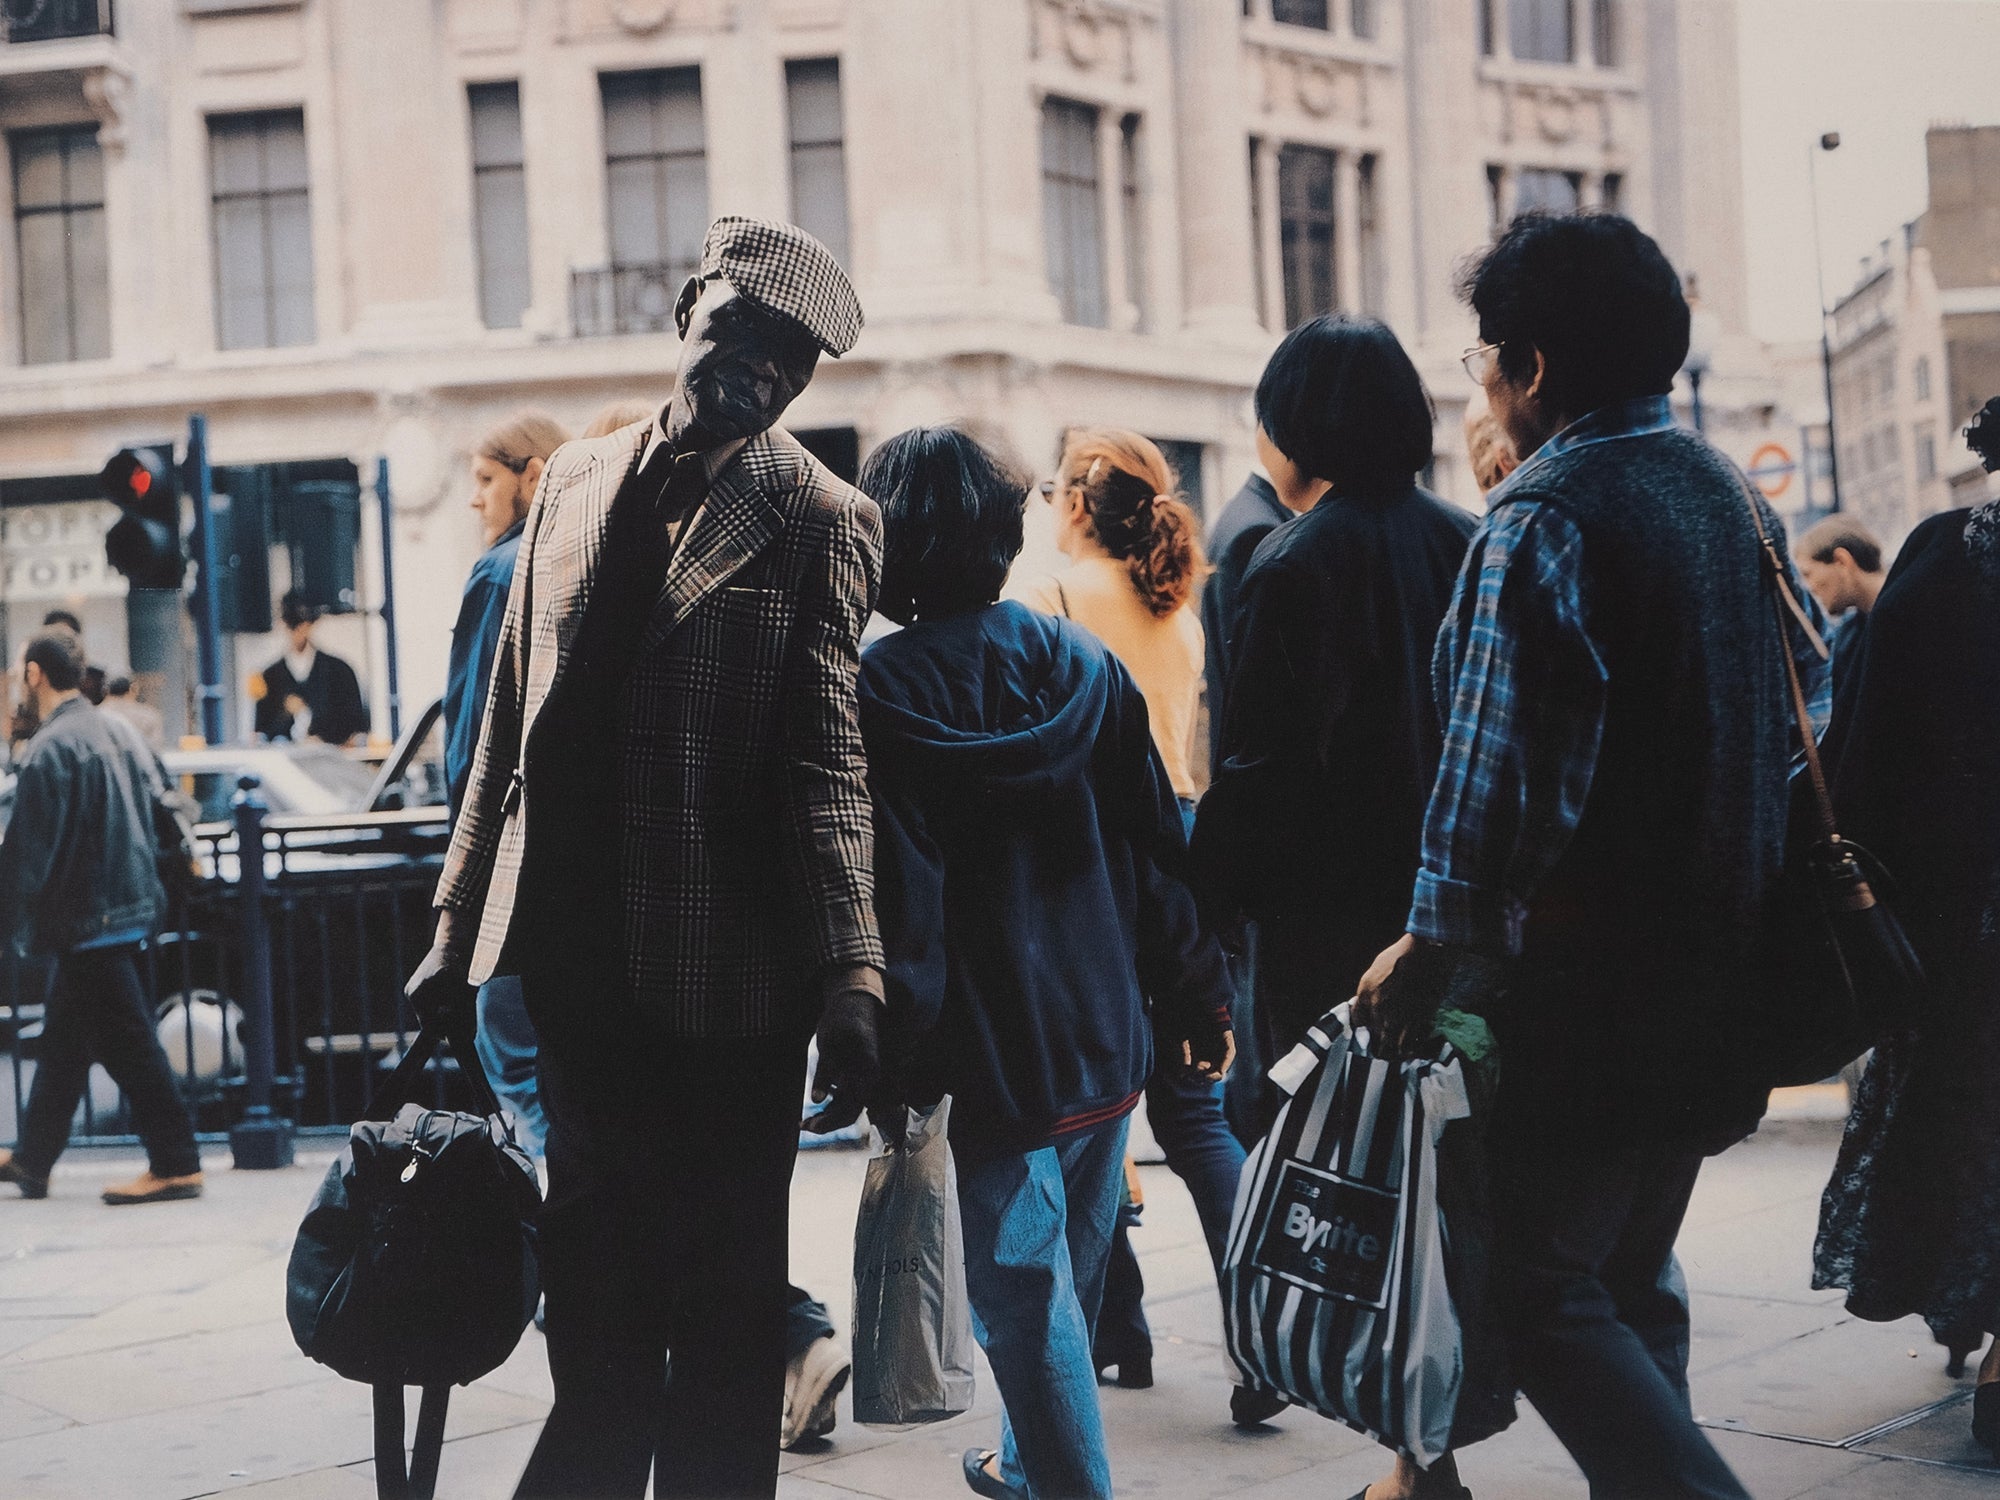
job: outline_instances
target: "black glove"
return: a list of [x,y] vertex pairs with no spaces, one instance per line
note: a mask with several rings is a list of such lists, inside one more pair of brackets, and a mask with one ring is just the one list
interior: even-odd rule
[[870,1100],[880,1077],[880,1028],[883,1003],[867,990],[843,989],[826,1002],[816,1037],[820,1057],[812,1088],[812,1101],[824,1106],[801,1122],[801,1128],[819,1135],[854,1124]]
[[421,1024],[427,1029],[441,1032],[448,1037],[471,1038],[476,1026],[476,991],[467,978],[466,961],[451,952],[441,941],[432,945],[408,980],[404,992]]

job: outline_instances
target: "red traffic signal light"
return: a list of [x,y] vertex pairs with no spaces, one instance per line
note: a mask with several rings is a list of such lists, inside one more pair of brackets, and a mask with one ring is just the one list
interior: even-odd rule
[[186,567],[181,541],[179,493],[171,445],[159,444],[122,449],[107,463],[101,475],[105,496],[125,512],[106,534],[106,555],[110,565],[126,575],[135,588],[181,589]]

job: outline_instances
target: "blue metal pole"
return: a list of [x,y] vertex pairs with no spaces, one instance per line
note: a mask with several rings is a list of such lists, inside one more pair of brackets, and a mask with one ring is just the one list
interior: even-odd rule
[[190,414],[186,467],[188,487],[194,499],[195,537],[200,555],[195,617],[199,668],[198,696],[202,731],[207,744],[219,745],[225,740],[221,675],[219,561],[214,522],[212,473],[208,452],[205,415],[198,413]]
[[388,706],[391,739],[399,741],[401,733],[401,707],[393,564],[393,510],[387,456],[378,456],[374,484],[379,507],[383,598],[380,611],[385,627]]
[[294,1123],[273,1113],[272,1104],[275,1071],[274,1016],[264,862],[264,803],[258,792],[259,778],[247,773],[238,778],[238,790],[232,799],[232,815],[236,830],[238,870],[237,903],[244,1012],[244,1044],[248,1105],[243,1119],[230,1130],[234,1166],[243,1169],[271,1169],[293,1164]]

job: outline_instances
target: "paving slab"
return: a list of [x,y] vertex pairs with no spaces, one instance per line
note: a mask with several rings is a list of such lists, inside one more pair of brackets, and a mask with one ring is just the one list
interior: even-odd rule
[[[268,1500],[365,1500],[372,1492],[370,1395],[295,1354],[283,1321],[283,1270],[293,1231],[333,1152],[308,1145],[295,1169],[237,1174],[210,1160],[210,1193],[197,1203],[112,1211],[95,1202],[96,1187],[137,1170],[131,1153],[76,1152],[64,1162],[57,1199],[19,1206],[0,1194],[0,1496],[10,1500],[184,1500],[222,1494]],[[1812,1444],[1726,1429],[1711,1435],[1759,1500],[2000,1498],[2000,1477],[1965,1436],[1964,1382],[1949,1380],[1922,1324],[1864,1325],[1808,1282],[1817,1202],[1838,1137],[1838,1120],[1809,1116],[1782,1120],[1705,1169],[1680,1248],[1694,1291],[1693,1387],[1698,1410],[1765,1431],[1827,1436]],[[1136,1235],[1156,1343],[1154,1389],[1101,1391],[1118,1493],[1154,1500],[1341,1500],[1386,1470],[1387,1456],[1362,1435],[1296,1410],[1257,1433],[1238,1433],[1225,1418],[1229,1381],[1205,1246],[1185,1191],[1164,1167],[1145,1167],[1146,1217]],[[930,1500],[961,1495],[958,1452],[998,1438],[998,1395],[982,1359],[974,1409],[951,1422],[907,1430],[856,1428],[846,1396],[832,1441],[781,1458],[783,1500]],[[551,1400],[543,1340],[531,1330],[506,1365],[455,1396],[440,1480],[440,1500],[485,1500],[511,1491]],[[850,1322],[852,1232],[866,1152],[841,1150],[802,1153],[794,1183],[792,1275],[828,1306],[843,1337]],[[1585,1500],[1585,1487],[1561,1447],[1526,1404],[1514,1428],[1462,1454],[1462,1473],[1480,1500]],[[1837,1443],[1910,1411],[1918,1420],[1849,1448]]]

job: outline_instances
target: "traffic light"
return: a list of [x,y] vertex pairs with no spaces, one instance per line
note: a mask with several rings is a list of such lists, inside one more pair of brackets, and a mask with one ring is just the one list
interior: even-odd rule
[[181,590],[186,568],[181,536],[179,487],[171,444],[153,444],[122,449],[110,460],[100,476],[105,495],[124,512],[106,534],[106,557],[111,566],[125,574],[134,588]]

